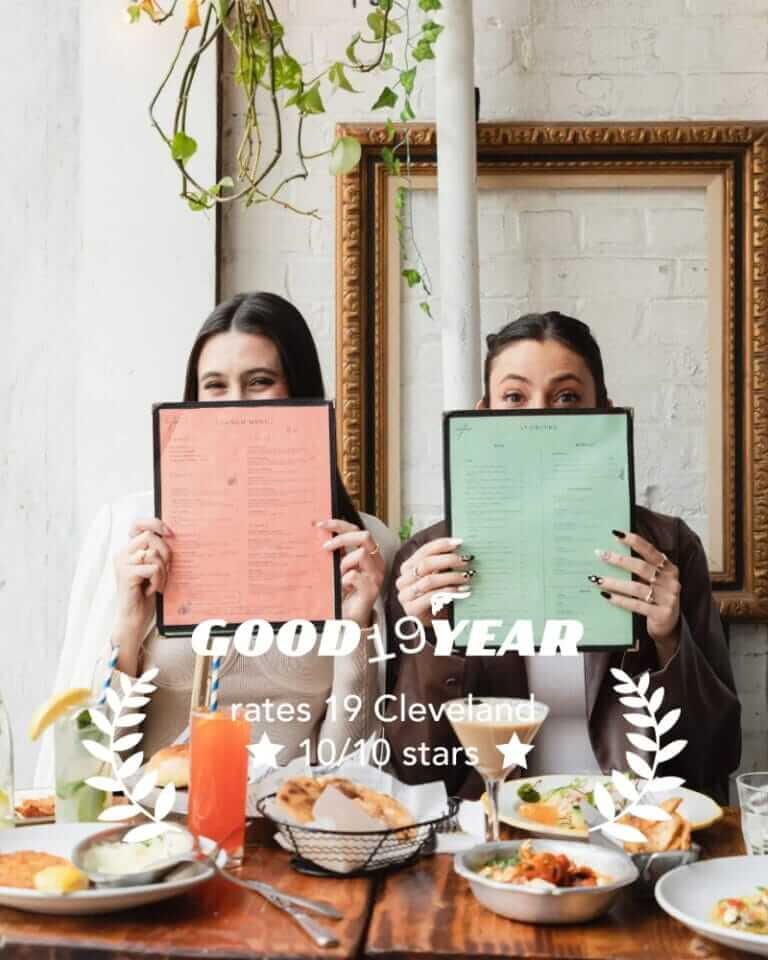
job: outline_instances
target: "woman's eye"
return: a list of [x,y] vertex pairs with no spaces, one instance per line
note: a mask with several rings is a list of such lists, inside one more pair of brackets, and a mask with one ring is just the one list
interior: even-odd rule
[[262,388],[269,387],[273,386],[275,381],[270,378],[261,377],[252,379],[249,383],[250,387],[258,388]]
[[572,391],[564,391],[556,397],[556,402],[563,405],[572,405],[577,404],[581,401],[579,395]]
[[514,404],[518,404],[524,402],[524,398],[522,394],[518,392],[509,392],[504,394],[502,399],[506,403]]
[[204,390],[216,390],[225,389],[226,385],[222,382],[218,381],[209,381],[204,384]]

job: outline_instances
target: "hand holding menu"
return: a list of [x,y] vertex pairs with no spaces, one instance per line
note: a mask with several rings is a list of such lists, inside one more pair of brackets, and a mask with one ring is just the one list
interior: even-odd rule
[[604,411],[480,411],[448,413],[444,418],[446,505],[450,534],[463,540],[461,552],[475,555],[477,575],[471,582],[471,597],[454,602],[455,619],[500,619],[508,631],[516,620],[531,620],[538,645],[546,619],[581,620],[585,632],[579,648],[627,648],[633,645],[633,616],[607,602],[587,579],[591,574],[629,580],[631,575],[596,558],[595,549],[630,553],[611,536],[611,529],[632,530],[634,494],[631,412],[615,408]]
[[335,463],[332,406],[325,401],[271,401],[255,402],[156,405],[154,412],[156,514],[171,528],[173,555],[167,587],[158,601],[158,625],[162,634],[190,634],[195,625],[206,619],[223,619],[232,627],[254,617],[278,624],[297,617],[316,622],[338,617],[338,562],[321,546],[331,535],[314,524],[334,516]]

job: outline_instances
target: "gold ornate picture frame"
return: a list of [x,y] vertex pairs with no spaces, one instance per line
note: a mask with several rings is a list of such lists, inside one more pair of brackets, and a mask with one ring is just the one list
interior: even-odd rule
[[[667,183],[701,187],[717,228],[709,242],[709,319],[701,335],[708,337],[712,376],[709,388],[713,417],[708,431],[707,468],[712,478],[710,499],[712,578],[723,617],[747,620],[768,620],[768,319],[768,126],[732,123],[708,124],[657,124],[586,125],[482,124],[478,125],[478,170],[481,188],[527,188],[557,177],[558,188],[634,184],[650,188]],[[379,154],[387,136],[383,125],[343,125],[337,132],[357,137],[364,149],[359,167],[337,181],[336,239],[337,353],[336,376],[337,427],[340,468],[350,494],[361,509],[376,514],[396,528],[399,524],[400,414],[400,251],[393,218],[394,192],[403,183],[388,174]],[[436,189],[436,137],[433,125],[412,126],[411,190]]]

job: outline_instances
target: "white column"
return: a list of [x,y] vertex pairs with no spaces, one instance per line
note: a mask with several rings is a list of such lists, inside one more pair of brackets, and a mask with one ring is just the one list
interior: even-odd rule
[[440,252],[440,280],[444,408],[448,410],[472,408],[480,396],[480,326],[476,138],[474,83],[474,37],[472,0],[444,0],[438,18],[445,28],[436,44],[436,104],[438,159],[438,193]]

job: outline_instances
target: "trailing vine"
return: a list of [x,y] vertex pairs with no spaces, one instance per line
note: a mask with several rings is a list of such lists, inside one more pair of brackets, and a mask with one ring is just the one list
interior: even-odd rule
[[[277,0],[174,0],[165,8],[156,0],[138,0],[127,5],[127,19],[132,24],[146,19],[157,25],[178,21],[177,8],[183,7],[183,23],[175,53],[149,105],[150,123],[164,142],[181,178],[181,195],[193,211],[203,211],[224,203],[241,202],[248,206],[270,202],[297,213],[317,217],[315,209],[301,209],[287,199],[284,192],[290,183],[308,178],[312,162],[327,156],[331,174],[340,175],[352,171],[361,158],[361,146],[353,136],[337,137],[327,149],[310,154],[305,147],[306,128],[313,118],[326,112],[325,100],[339,92],[358,93],[353,84],[355,75],[380,73],[388,75],[370,109],[387,111],[388,140],[380,156],[390,174],[410,179],[410,133],[407,124],[416,117],[412,102],[420,63],[435,58],[435,44],[443,27],[431,18],[442,6],[441,0],[378,0],[365,19],[365,26],[351,36],[342,55],[312,77],[291,52],[290,38],[276,11]],[[201,183],[188,166],[199,146],[188,126],[189,108],[200,63],[205,56],[214,56],[219,40],[229,45],[235,64],[234,80],[244,97],[243,130],[231,171],[213,184]],[[401,274],[410,287],[421,286],[425,297],[420,306],[428,315],[431,284],[414,236],[406,186],[397,190],[396,219],[404,261]],[[159,118],[159,99],[173,82],[177,91],[170,117]],[[416,262],[406,263],[406,238],[411,237]],[[288,128],[295,138],[289,158]],[[267,133],[274,142],[267,147]]]

